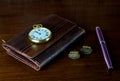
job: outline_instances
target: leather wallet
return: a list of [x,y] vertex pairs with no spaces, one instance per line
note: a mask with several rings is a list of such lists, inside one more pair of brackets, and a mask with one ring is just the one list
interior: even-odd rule
[[15,36],[11,38],[7,41],[3,43],[3,48],[6,50],[7,54],[22,62],[27,65],[38,71],[39,70],[54,58],[70,45],[74,42],[85,33],[85,30],[80,27],[76,24],[67,19],[66,19],[54,14],[51,14],[46,17],[39,22],[41,24],[45,27],[51,30],[52,32],[52,37],[48,42],[41,44],[37,44],[30,42],[30,40],[28,38],[28,33],[32,30],[32,26],[30,27],[28,27],[20,33]]

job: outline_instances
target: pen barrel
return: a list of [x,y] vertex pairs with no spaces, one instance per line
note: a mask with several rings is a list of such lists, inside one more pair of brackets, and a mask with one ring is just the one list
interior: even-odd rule
[[96,27],[96,31],[99,42],[101,47],[104,59],[108,68],[108,69],[112,69],[113,67],[109,54],[105,41],[101,30],[99,27]]
[[112,69],[113,67],[109,54],[106,44],[104,41],[101,41],[100,44],[103,54],[105,62],[106,62],[108,69]]

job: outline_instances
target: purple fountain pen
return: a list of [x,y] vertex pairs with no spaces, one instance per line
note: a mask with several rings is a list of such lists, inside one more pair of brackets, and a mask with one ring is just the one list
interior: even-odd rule
[[101,30],[100,27],[96,27],[96,31],[99,42],[101,47],[104,58],[104,59],[109,70],[112,69],[113,69],[113,67],[109,54],[105,41]]

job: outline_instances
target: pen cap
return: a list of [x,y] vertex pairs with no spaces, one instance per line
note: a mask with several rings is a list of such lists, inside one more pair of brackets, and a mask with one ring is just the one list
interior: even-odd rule
[[96,29],[96,31],[99,41],[104,41],[105,42],[102,32],[100,28],[100,27],[97,26]]

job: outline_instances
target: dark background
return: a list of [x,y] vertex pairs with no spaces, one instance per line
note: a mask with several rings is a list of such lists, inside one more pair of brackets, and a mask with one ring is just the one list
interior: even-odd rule
[[[22,31],[24,28],[32,25],[39,22],[43,18],[48,15],[51,14],[56,14],[66,18],[76,23],[80,26],[86,30],[86,34],[84,36],[81,40],[81,41],[76,42],[78,43],[72,47],[71,50],[78,50],[80,49],[82,45],[88,45],[92,47],[93,48],[93,52],[91,55],[87,55],[78,60],[72,60],[67,57],[67,55],[69,51],[65,50],[66,51],[62,53],[45,67],[45,68],[38,72],[34,70],[20,62],[19,62],[6,54],[4,49],[0,46],[0,81],[120,81],[120,28],[120,20],[119,22],[120,16],[120,0],[0,0],[0,35],[4,40],[8,40],[16,34]],[[95,31],[95,26],[99,26],[102,28],[108,47],[112,60],[114,67],[114,71],[110,74],[109,74],[105,63],[102,54]],[[2,44],[1,40],[0,44]]]

